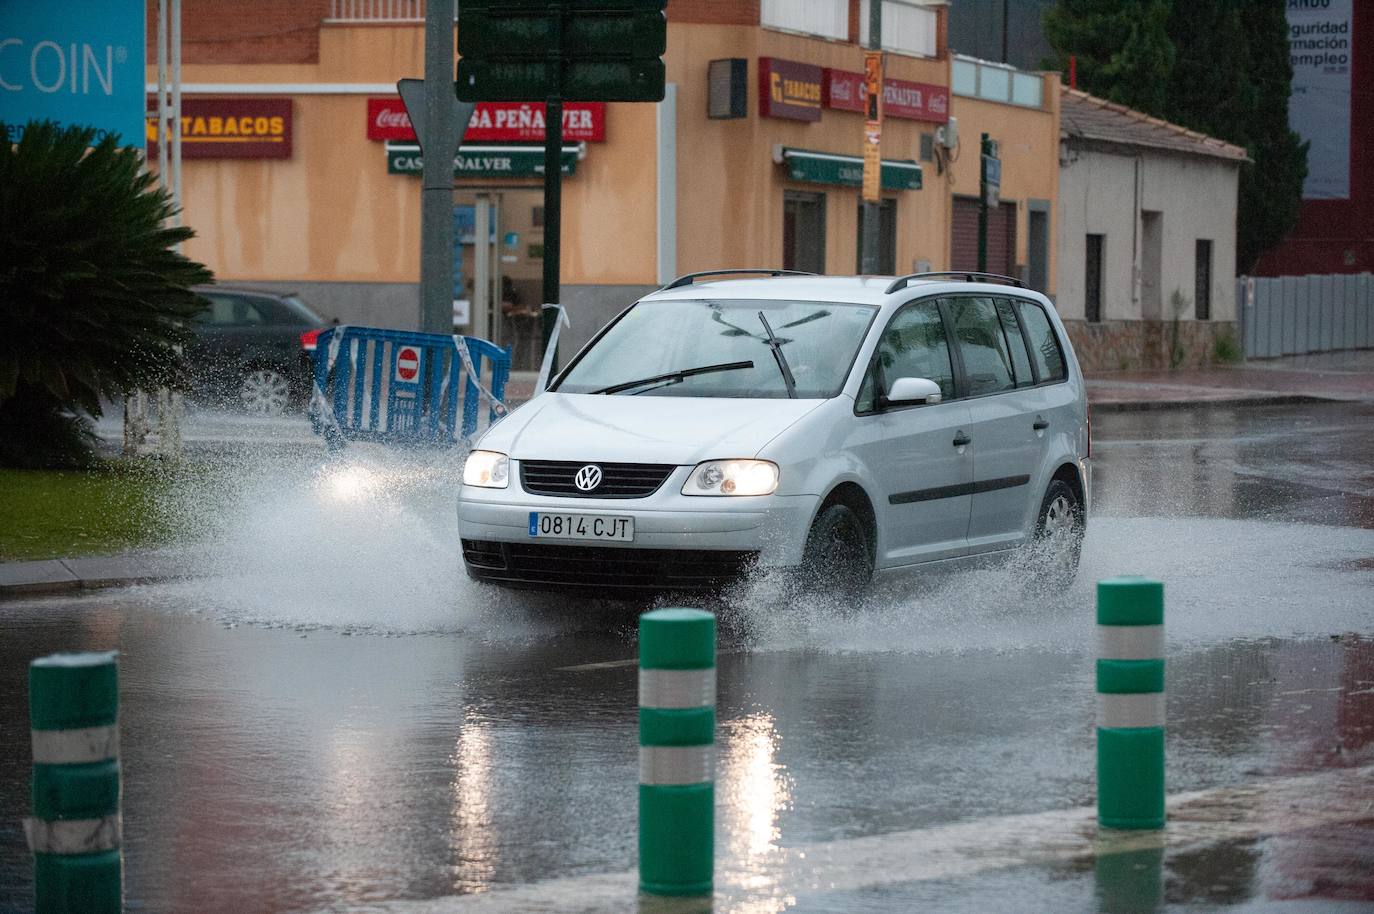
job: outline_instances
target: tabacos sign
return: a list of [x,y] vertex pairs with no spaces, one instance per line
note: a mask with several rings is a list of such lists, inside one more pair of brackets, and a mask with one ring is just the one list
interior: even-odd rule
[[[545,103],[484,102],[477,105],[464,137],[464,142],[542,142],[545,137]],[[389,140],[412,141],[416,139],[409,117],[399,97],[374,97],[367,100],[367,135],[369,139],[383,141]],[[565,142],[605,141],[605,102],[565,102],[563,114],[563,138]]]
[[[885,79],[883,85],[883,116],[940,123],[947,122],[949,115],[949,91],[947,87],[895,79]],[[823,103],[827,108],[860,112],[865,110],[866,93],[863,73],[827,68],[825,72]]]
[[[284,159],[292,156],[292,101],[288,98],[231,98],[219,99],[183,98],[181,117],[182,156],[186,158],[223,159],[229,158]],[[149,96],[145,127],[148,155],[157,155],[157,121],[155,97]]]
[[775,58],[761,57],[758,62],[759,84],[759,112],[761,117],[772,117],[814,122],[820,120],[823,82],[823,69],[818,66]]

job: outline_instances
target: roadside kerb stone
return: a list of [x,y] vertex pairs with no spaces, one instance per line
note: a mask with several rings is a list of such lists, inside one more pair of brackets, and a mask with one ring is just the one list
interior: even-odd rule
[[191,553],[137,553],[14,562],[0,562],[0,600],[47,594],[160,582],[176,578],[197,576],[196,556]]

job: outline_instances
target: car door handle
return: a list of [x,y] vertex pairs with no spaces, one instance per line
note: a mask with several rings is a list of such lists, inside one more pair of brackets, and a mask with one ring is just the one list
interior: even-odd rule
[[1032,426],[1033,430],[1039,431],[1048,428],[1049,422],[1041,416],[1037,416]]
[[959,447],[967,445],[971,443],[971,438],[962,431],[957,431],[952,443],[954,447]]

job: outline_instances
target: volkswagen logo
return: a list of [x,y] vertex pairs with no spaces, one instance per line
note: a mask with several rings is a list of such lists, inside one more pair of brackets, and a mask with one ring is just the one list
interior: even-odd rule
[[602,480],[602,470],[598,465],[589,464],[580,468],[575,475],[574,482],[577,488],[584,492],[589,492],[597,488]]

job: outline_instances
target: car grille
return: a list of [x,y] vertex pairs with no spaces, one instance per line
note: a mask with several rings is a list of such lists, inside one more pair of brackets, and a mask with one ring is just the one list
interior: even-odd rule
[[462,547],[471,575],[480,580],[539,589],[550,589],[569,586],[600,589],[609,593],[629,591],[691,591],[714,590],[747,573],[754,566],[759,553],[753,551],[640,549],[463,540]]
[[531,461],[521,460],[520,465],[521,484],[526,492],[540,495],[597,498],[642,498],[653,494],[676,468],[672,465],[629,463],[595,463],[602,471],[602,480],[595,489],[588,491],[579,490],[573,481],[577,472],[590,463],[574,461]]

